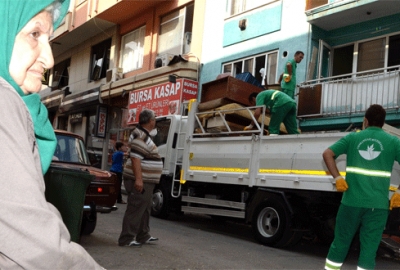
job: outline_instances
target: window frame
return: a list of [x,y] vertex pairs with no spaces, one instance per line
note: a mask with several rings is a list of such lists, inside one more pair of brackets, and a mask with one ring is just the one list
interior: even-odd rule
[[[232,7],[233,9],[232,2],[235,1],[239,1],[237,0],[227,0],[226,5],[225,19],[229,18],[234,17],[239,15],[253,10],[273,3],[283,1],[281,0],[262,0],[266,2],[264,2],[260,4],[254,4],[250,7],[248,8],[244,7],[243,10],[236,13],[232,14]],[[242,6],[244,1],[244,3],[247,1],[254,1],[255,3],[260,0],[239,0],[242,4]]]
[[[222,65],[221,73],[226,73],[228,72],[224,72],[225,66],[231,66],[231,70],[230,72],[231,76],[236,77],[237,74],[234,74],[234,69],[235,71],[234,65],[237,63],[241,62],[242,64],[242,72],[240,73],[244,73],[245,63],[245,61],[252,59],[253,61],[253,65],[251,74],[255,77],[256,73],[256,58],[263,56],[265,57],[265,62],[264,66],[265,72],[263,80],[261,81],[261,85],[265,86],[264,80],[265,76],[268,76],[268,72],[269,73],[267,69],[268,65],[268,56],[272,54],[276,53],[276,61],[277,63],[275,77],[273,85],[278,83],[278,79],[277,77],[278,73],[279,59],[279,49],[275,49],[277,50],[274,50],[255,55],[250,56],[248,57],[237,59],[236,60],[224,63]],[[269,80],[268,79],[267,77],[267,83]]]
[[[188,33],[192,33],[193,31],[193,18],[194,16],[192,16],[192,27],[191,32],[185,32],[186,28],[187,22],[188,7],[192,7],[194,10],[194,4],[190,4],[163,15],[160,18],[160,23],[159,34],[157,42],[157,55],[161,55],[167,53],[171,54],[168,49],[165,50],[161,52],[159,51],[160,47],[160,41],[162,26],[167,24],[175,20],[179,20],[182,16],[183,17],[183,21],[182,32],[180,36],[180,43],[181,41],[179,52],[178,54],[184,54],[184,45],[185,34]],[[164,22],[161,22],[164,18],[170,15],[175,12],[178,12],[178,16],[171,18]],[[183,14],[179,14],[181,10],[183,10]],[[191,13],[194,15],[194,11]]]
[[[89,73],[89,82],[98,81],[99,81],[104,78],[106,78],[106,72],[109,68],[112,43],[112,38],[108,38],[92,46],[91,47],[91,53],[90,60],[91,58]],[[101,63],[100,71],[99,77],[95,79],[94,76],[94,71],[95,67],[100,59],[103,59]],[[101,46],[104,46],[103,54],[103,58],[97,58],[97,56],[95,53],[95,47],[97,47],[101,48]],[[109,41],[109,47],[107,48],[105,44],[108,43]],[[97,59],[94,58],[95,54]],[[96,49],[100,50],[101,49],[96,48]]]
[[[69,85],[70,68],[71,64],[71,58],[64,59],[66,60],[61,61],[53,66],[52,79],[52,91],[59,89],[61,89]],[[57,69],[58,69],[62,70],[61,73],[61,75],[56,76]],[[67,81],[66,85],[60,83],[66,79],[62,79],[67,77]],[[67,75],[64,74],[67,73]],[[57,85],[54,84],[57,83]],[[62,86],[59,85],[61,84]]]
[[124,40],[128,35],[132,35],[136,32],[138,31],[140,32],[142,28],[144,28],[143,43],[143,51],[141,57],[142,57],[141,66],[139,67],[128,70],[123,69],[123,72],[124,74],[130,72],[141,69],[143,68],[144,60],[145,38],[146,40],[146,25],[143,25],[128,33],[127,33],[121,37],[121,41],[120,58],[119,64],[120,68],[123,68],[123,59],[125,48]]
[[[353,56],[353,60],[352,73],[356,73],[359,72],[358,67],[359,45],[366,42],[382,39],[384,38],[385,39],[384,50],[385,55],[384,60],[384,66],[381,68],[385,69],[384,73],[388,72],[386,71],[392,67],[393,66],[388,66],[389,60],[389,45],[390,37],[395,36],[399,36],[400,34],[400,30],[399,32],[395,32],[383,35],[373,37],[356,41],[343,44],[335,46],[332,47],[332,63],[334,62],[335,58],[334,50],[343,47],[351,45],[355,46],[354,47]],[[330,68],[333,75],[333,64]]]

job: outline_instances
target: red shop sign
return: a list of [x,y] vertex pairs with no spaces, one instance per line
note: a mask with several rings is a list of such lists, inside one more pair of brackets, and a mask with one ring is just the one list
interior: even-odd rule
[[127,124],[133,124],[138,123],[138,116],[143,109],[150,109],[154,111],[157,116],[163,116],[175,114],[179,114],[180,110],[180,106],[182,102],[192,99],[197,99],[198,86],[198,82],[185,79],[178,79],[175,84],[173,83],[166,83],[130,92],[129,98],[128,115]]

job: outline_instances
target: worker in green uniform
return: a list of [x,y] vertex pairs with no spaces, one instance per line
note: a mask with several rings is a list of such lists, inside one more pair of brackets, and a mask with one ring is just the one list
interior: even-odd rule
[[[335,237],[330,249],[326,260],[325,269],[333,270],[340,269],[345,259],[354,236],[358,229],[360,230],[360,252],[358,264],[358,270],[369,269],[374,269],[376,253],[384,230],[389,212],[394,207],[400,207],[400,192],[398,188],[389,202],[389,190],[391,173],[394,161],[400,162],[400,140],[382,130],[384,124],[386,113],[381,105],[371,105],[365,115],[364,122],[366,129],[362,131],[348,134],[324,151],[323,157],[328,169],[335,180],[337,191],[344,192],[337,216],[335,230]],[[334,159],[343,154],[347,154],[346,180],[340,175]]]
[[286,63],[284,72],[280,75],[280,77],[278,81],[279,84],[281,84],[282,92],[286,93],[287,95],[293,99],[294,99],[294,95],[296,86],[296,75],[297,65],[301,62],[304,57],[304,53],[301,51],[297,51],[294,56],[294,59],[288,60]]
[[[286,94],[280,91],[276,90],[266,90],[259,93],[253,92],[249,97],[249,101],[252,106],[258,106],[265,105],[269,110],[271,114],[271,118],[269,126],[269,132],[271,136],[279,134],[280,128],[280,124],[283,122],[289,134],[300,134],[297,128],[296,115],[296,105],[295,101]],[[254,115],[255,119],[258,119],[262,112],[262,108],[256,108]],[[245,130],[249,130],[253,128],[255,124],[253,120],[250,125],[245,128]]]

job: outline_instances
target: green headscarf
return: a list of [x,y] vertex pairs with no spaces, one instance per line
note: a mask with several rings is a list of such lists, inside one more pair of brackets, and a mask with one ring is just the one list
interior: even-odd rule
[[[9,73],[9,67],[13,48],[16,35],[20,32],[23,27],[37,14],[52,3],[55,0],[0,0],[0,23],[1,27],[0,34],[0,76],[10,83],[22,98],[27,106],[33,119],[35,135],[38,145],[43,174],[48,170],[57,144],[55,134],[51,124],[48,118],[47,108],[41,103],[39,94],[33,94],[25,95],[22,90],[12,78]],[[53,22],[54,30],[58,27],[68,11],[70,0],[58,0],[62,3],[60,11],[60,15],[57,20]]]

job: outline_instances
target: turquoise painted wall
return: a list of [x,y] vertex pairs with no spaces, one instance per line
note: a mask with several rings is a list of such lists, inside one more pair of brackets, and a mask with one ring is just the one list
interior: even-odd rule
[[[201,96],[201,85],[214,80],[222,71],[222,65],[225,63],[252,56],[276,50],[278,50],[278,61],[276,82],[283,71],[285,65],[288,60],[293,58],[296,51],[300,50],[308,54],[309,40],[311,35],[304,11],[305,9],[305,1],[293,0],[287,0],[279,1],[274,4],[279,6],[281,16],[280,23],[280,30],[265,34],[233,44],[229,46],[224,46],[225,38],[225,23],[234,19],[234,25],[239,31],[238,24],[238,20],[242,17],[247,17],[246,14],[237,18],[224,18],[226,7],[226,1],[207,0],[206,4],[204,32],[202,48],[202,66],[200,76],[200,83],[199,96]],[[297,72],[297,77],[298,83],[305,81],[307,66],[307,57],[298,65]],[[265,14],[265,6],[251,12],[251,16],[261,19]],[[255,25],[249,23],[246,31],[254,34],[257,29],[252,29]],[[285,51],[289,54],[285,57],[282,55]],[[256,25],[256,28],[260,27]]]
[[324,39],[326,42],[332,46],[336,46],[353,42],[374,37],[380,36],[400,31],[400,13],[390,16],[384,17],[369,21],[348,26],[336,29],[329,31],[325,31],[315,26],[312,27],[313,34],[312,35],[312,39],[314,40],[318,38]]
[[[246,15],[241,16],[233,20],[230,20],[224,24],[224,32],[223,45],[224,47],[257,37],[277,31],[281,29],[282,8],[282,4],[272,8],[268,8],[252,14]],[[241,19],[247,19],[247,27],[245,30],[241,30],[238,26]]]

